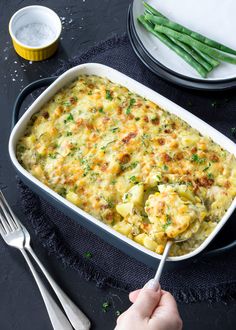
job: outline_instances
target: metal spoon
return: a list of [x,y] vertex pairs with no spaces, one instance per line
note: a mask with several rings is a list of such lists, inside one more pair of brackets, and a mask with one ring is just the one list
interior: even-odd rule
[[[187,240],[187,238],[185,238],[183,239],[175,240],[175,239],[167,241],[162,257],[155,275],[151,282],[151,287],[156,290],[159,286],[159,282],[163,269],[164,265],[169,253],[169,251],[173,243],[179,243]],[[148,286],[150,286],[149,284]]]

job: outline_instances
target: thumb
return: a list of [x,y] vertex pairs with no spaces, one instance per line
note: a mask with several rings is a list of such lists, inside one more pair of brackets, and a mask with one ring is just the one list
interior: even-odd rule
[[133,305],[129,308],[135,310],[140,316],[144,318],[147,317],[151,317],[152,314],[155,309],[158,305],[161,297],[161,293],[160,286],[157,290],[157,291],[152,288],[149,288],[145,286],[139,293],[137,298]]

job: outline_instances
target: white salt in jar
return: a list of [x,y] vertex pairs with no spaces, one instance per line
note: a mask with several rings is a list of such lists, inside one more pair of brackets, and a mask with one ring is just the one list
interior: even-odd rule
[[19,55],[28,60],[35,61],[43,60],[53,55],[57,48],[60,35],[61,34],[62,26],[60,19],[56,13],[47,7],[34,5],[22,8],[13,15],[9,23],[9,30],[13,43],[14,48]]

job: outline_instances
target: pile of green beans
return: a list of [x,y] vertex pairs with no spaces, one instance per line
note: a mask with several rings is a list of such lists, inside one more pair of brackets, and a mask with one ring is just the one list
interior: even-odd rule
[[230,48],[214,40],[208,38],[181,25],[170,20],[146,2],[143,2],[145,9],[144,15],[139,16],[137,19],[144,27],[144,28],[150,32],[176,53],[199,73],[201,77],[206,78],[209,73],[220,64],[220,61],[236,64],[236,56],[231,56],[236,54],[236,50]]

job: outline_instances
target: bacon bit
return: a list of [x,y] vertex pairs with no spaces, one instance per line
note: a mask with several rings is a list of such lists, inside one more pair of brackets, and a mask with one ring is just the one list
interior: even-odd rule
[[81,126],[83,122],[83,120],[84,119],[80,118],[76,121],[77,126]]
[[137,136],[137,133],[136,132],[133,132],[129,133],[126,137],[122,139],[122,142],[127,143],[133,138]]
[[76,104],[77,102],[75,98],[74,97],[70,97],[70,99],[69,100],[71,104]]
[[120,115],[122,114],[122,107],[119,106],[117,109],[117,114]]
[[105,216],[106,220],[111,221],[113,220],[113,213],[109,213]]
[[176,129],[176,123],[175,122],[171,124],[172,129]]
[[148,116],[145,115],[143,118],[143,119],[145,122],[149,122]]
[[227,182],[224,184],[224,186],[226,189],[230,188],[231,184],[229,181],[225,181]]
[[204,177],[196,179],[195,181],[198,186],[207,187],[207,188],[211,187],[214,182],[214,180],[212,179],[210,179],[205,176]]
[[108,166],[109,163],[107,162],[105,163],[103,163],[101,167],[101,170],[104,172],[107,170]]
[[88,122],[84,125],[88,128],[86,129],[93,130],[94,128],[93,124],[92,124]]
[[160,121],[160,119],[157,115],[156,118],[152,119],[151,120],[152,124],[155,125],[159,125]]
[[48,119],[49,117],[49,113],[47,112],[43,112],[42,115],[45,119]]
[[177,160],[182,160],[183,158],[183,152],[179,152],[175,154],[174,158]]
[[141,101],[140,103],[139,101],[137,104],[136,102],[136,107],[140,108],[142,105]]
[[100,206],[101,211],[102,210],[107,209],[109,209],[109,205],[108,204],[104,204]]
[[104,117],[103,120],[102,120],[104,124],[110,120],[110,118],[108,117]]
[[129,162],[131,158],[132,157],[128,154],[123,154],[125,155],[122,155],[120,159],[119,159],[122,164],[125,164]]
[[170,129],[165,129],[164,132],[168,134],[172,132],[171,131]]
[[194,147],[191,149],[191,153],[194,154],[197,152],[197,147]]
[[94,87],[94,83],[93,85],[92,83],[87,86],[91,89],[95,88]]
[[129,120],[134,119],[134,115],[130,113],[131,114],[127,114],[129,115],[127,116]]
[[148,105],[144,106],[148,109],[151,107]]
[[214,162],[218,162],[219,161],[219,157],[217,155],[213,154],[209,156],[209,159]]
[[177,134],[176,133],[172,133],[172,137],[175,138],[177,137]]
[[162,153],[161,158],[162,156],[162,160],[165,162],[168,162],[172,160],[172,158],[166,153]]
[[163,138],[158,138],[157,141],[159,145],[164,145],[165,143],[165,139]]

